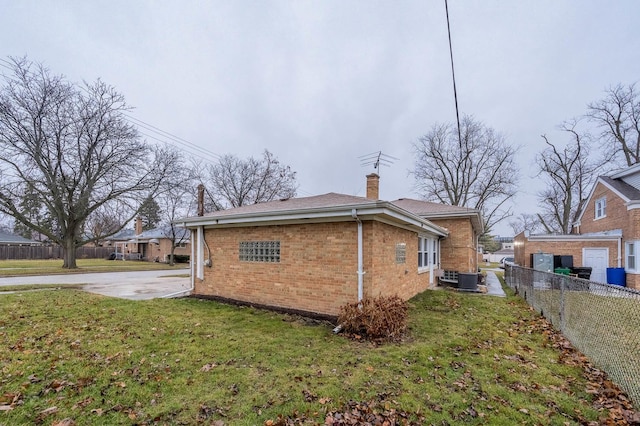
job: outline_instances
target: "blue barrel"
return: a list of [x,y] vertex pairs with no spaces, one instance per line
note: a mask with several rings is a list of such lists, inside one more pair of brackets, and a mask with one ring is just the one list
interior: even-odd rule
[[625,286],[626,284],[626,276],[624,268],[607,268],[606,272],[607,278],[607,283],[612,285]]

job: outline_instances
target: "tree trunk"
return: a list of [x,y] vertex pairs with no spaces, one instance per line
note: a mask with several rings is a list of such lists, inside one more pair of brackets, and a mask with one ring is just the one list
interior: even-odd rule
[[174,257],[175,247],[175,243],[172,242],[171,247],[169,260],[169,264],[172,266],[174,266],[175,262]]
[[73,236],[66,236],[64,240],[63,251],[63,260],[64,258],[63,268],[72,269],[77,269],[76,258],[76,248],[74,238]]

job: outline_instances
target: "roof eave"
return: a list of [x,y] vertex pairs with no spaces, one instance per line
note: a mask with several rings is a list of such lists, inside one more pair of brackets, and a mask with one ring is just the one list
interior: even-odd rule
[[287,223],[304,220],[317,222],[354,220],[353,216],[354,212],[361,219],[372,219],[378,216],[388,217],[395,225],[404,224],[416,231],[429,232],[443,236],[449,235],[447,230],[416,215],[399,208],[391,203],[375,201],[377,202],[318,208],[296,209],[281,211],[277,211],[218,216],[199,216],[186,218],[176,222],[178,224],[187,228],[202,226],[209,228],[222,227],[233,225],[267,225],[279,223]]

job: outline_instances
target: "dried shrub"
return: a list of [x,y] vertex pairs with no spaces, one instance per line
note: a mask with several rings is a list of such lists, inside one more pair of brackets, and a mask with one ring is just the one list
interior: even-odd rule
[[380,296],[375,298],[364,298],[361,303],[352,303],[344,305],[340,308],[340,313],[338,317],[338,322],[342,327],[343,331],[349,334],[371,340],[379,339],[390,340],[399,340],[407,329],[408,307],[407,302],[396,296]]

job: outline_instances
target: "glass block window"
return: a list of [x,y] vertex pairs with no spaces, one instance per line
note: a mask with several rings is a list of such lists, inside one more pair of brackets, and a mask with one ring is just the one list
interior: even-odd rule
[[268,263],[280,262],[280,241],[243,241],[239,243],[239,260],[246,262],[270,262]]
[[406,243],[397,243],[396,246],[395,250],[396,264],[402,264],[406,263]]

